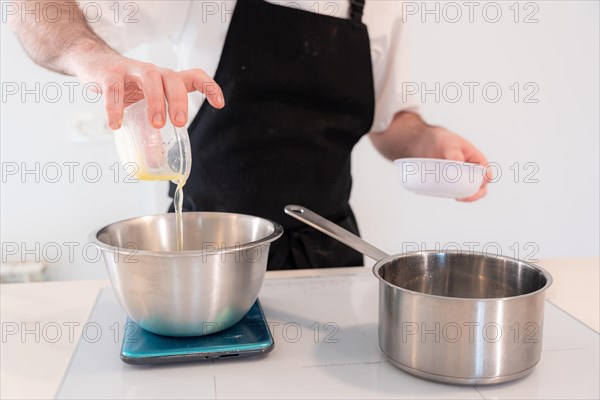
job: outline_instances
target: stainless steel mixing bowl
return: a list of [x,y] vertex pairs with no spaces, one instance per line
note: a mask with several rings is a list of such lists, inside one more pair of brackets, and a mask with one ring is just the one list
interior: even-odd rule
[[102,251],[110,280],[119,301],[131,319],[143,328],[154,333],[169,336],[199,336],[223,330],[235,324],[246,314],[257,298],[265,275],[270,244],[282,235],[283,229],[279,224],[257,217],[231,213],[189,212],[183,214],[184,238],[184,251],[176,251],[175,214],[166,214],[140,217],[117,222],[104,227],[93,233],[91,239]]

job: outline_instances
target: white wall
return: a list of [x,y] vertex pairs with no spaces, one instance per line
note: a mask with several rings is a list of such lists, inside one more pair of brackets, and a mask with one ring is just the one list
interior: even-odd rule
[[[473,23],[469,23],[466,7],[462,7],[463,17],[458,23],[446,22],[456,15],[446,8],[448,19],[436,23],[433,15],[426,15],[426,23],[421,22],[422,13],[405,17],[413,54],[413,81],[432,89],[438,81],[441,87],[452,81],[464,87],[463,96],[457,103],[451,103],[456,93],[450,91],[437,102],[433,95],[428,95],[421,111],[430,123],[445,126],[469,139],[502,168],[502,176],[497,183],[490,185],[488,196],[479,202],[467,204],[415,195],[400,188],[392,165],[376,154],[368,140],[363,140],[355,150],[354,159],[355,188],[352,199],[364,237],[390,252],[399,252],[411,242],[426,243],[425,248],[456,242],[465,248],[465,242],[480,242],[479,250],[487,243],[499,243],[507,256],[516,254],[510,247],[521,249],[519,256],[524,257],[537,248],[536,258],[599,254],[599,67],[599,2],[543,1],[531,3],[540,8],[521,9],[520,20],[534,11],[537,23],[514,23],[514,13],[509,8],[514,2],[498,2],[504,14],[498,23],[487,23],[481,15],[481,7],[475,10]],[[525,103],[523,96],[530,91],[521,91],[519,102],[515,103],[510,86],[519,81],[522,90],[525,83],[532,82],[540,88],[534,97],[539,103]],[[487,102],[480,89],[488,82],[497,83],[504,91],[498,103]],[[533,172],[522,168],[529,162],[539,166],[538,183],[524,183],[524,173]],[[480,83],[471,104],[464,82]],[[514,172],[509,167],[520,162],[521,174],[516,184]],[[489,8],[489,17],[495,17]]]
[[[486,22],[479,7],[475,9],[473,24],[468,21],[468,9],[459,2],[463,16],[457,24],[444,21],[454,17],[453,10],[440,8],[440,23],[435,22],[430,14],[423,24],[420,13],[406,16],[406,25],[412,49],[413,81],[429,88],[454,82],[464,87],[463,98],[451,104],[452,91],[435,103],[433,95],[427,96],[421,111],[429,122],[445,126],[475,142],[502,170],[502,178],[490,187],[487,199],[471,204],[414,195],[400,188],[393,165],[379,157],[367,139],[360,142],[354,154],[354,191],[351,199],[364,237],[388,252],[400,252],[418,242],[429,248],[455,243],[480,249],[487,244],[498,243],[505,254],[536,258],[599,254],[599,80],[598,2],[533,2],[538,23],[525,24],[521,20],[534,9],[520,4],[519,24],[513,21],[512,2],[499,2],[503,15],[498,23]],[[82,250],[87,242],[87,234],[95,228],[128,217],[163,212],[168,204],[164,183],[124,183],[123,170],[116,184],[111,166],[118,159],[109,134],[92,125],[91,139],[75,130],[76,121],[101,112],[101,104],[85,102],[81,86],[75,87],[75,100],[70,102],[66,83],[77,80],[51,73],[31,64],[6,25],[2,23],[1,56],[3,91],[0,150],[2,159],[1,226],[3,259],[50,257],[51,276],[56,279],[74,279],[104,277],[103,263],[87,263],[96,254],[91,249],[85,258]],[[12,82],[32,88],[37,81],[43,86],[54,81],[63,88],[59,102],[36,101],[30,94],[23,103],[19,95],[8,95],[7,90]],[[88,183],[81,172],[84,164],[96,161],[102,168],[102,178],[96,183]],[[481,87],[492,81],[504,90],[499,101],[493,104],[482,97]],[[40,163],[40,183],[35,182],[35,175],[6,175],[14,164],[31,168]],[[538,86],[537,103],[523,103],[523,85],[530,82]],[[538,183],[524,183],[524,163],[536,164]],[[471,104],[463,82],[480,82]],[[55,174],[50,163],[59,163],[63,175],[57,184],[48,182]],[[521,98],[515,103],[510,87],[515,81],[521,86]],[[71,184],[65,162],[79,162]],[[521,174],[517,183],[510,166],[520,162]],[[494,18],[493,10],[488,8],[487,18]],[[45,99],[54,96],[49,87]],[[91,166],[86,179],[93,179]],[[27,255],[23,244],[34,252]],[[410,4],[421,8],[421,1]]]

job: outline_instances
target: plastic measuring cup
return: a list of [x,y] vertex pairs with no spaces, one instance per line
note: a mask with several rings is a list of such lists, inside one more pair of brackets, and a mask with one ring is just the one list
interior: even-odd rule
[[123,164],[132,163],[136,166],[134,177],[140,180],[172,180],[175,184],[188,179],[191,167],[191,155],[189,138],[187,129],[175,127],[167,117],[166,125],[161,129],[154,128],[149,121],[147,115],[147,103],[145,99],[125,108],[122,126],[114,134],[115,142],[120,159]]

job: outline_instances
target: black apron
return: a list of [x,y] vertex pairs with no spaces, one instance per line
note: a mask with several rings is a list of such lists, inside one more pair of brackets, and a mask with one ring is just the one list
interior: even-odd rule
[[[225,108],[216,110],[205,101],[189,128],[193,162],[190,177],[185,187],[184,211],[221,211],[248,214],[267,218],[282,224],[285,234],[271,245],[267,269],[356,266],[363,265],[362,255],[342,244],[284,214],[283,207],[288,204],[302,204],[358,235],[358,228],[349,203],[352,182],[351,173],[351,152],[355,144],[371,127],[374,115],[374,92],[369,38],[366,26],[361,22],[364,0],[351,0],[351,19],[342,19],[269,3],[262,0],[237,0],[218,67],[214,78],[225,94]],[[173,184],[169,190],[172,197],[175,188]]]

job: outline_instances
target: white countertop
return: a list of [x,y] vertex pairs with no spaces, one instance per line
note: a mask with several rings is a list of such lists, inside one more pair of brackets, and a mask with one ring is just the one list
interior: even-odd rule
[[[2,338],[0,356],[0,398],[52,398],[56,392],[81,334],[81,329],[89,315],[100,289],[109,285],[108,281],[70,281],[1,285],[0,290],[0,314],[2,326]],[[554,276],[554,283],[547,293],[546,299],[598,332],[599,328],[599,280],[600,258],[581,259],[556,259],[539,262]],[[268,272],[267,279],[303,276],[370,274],[370,269],[362,268],[334,269]]]

